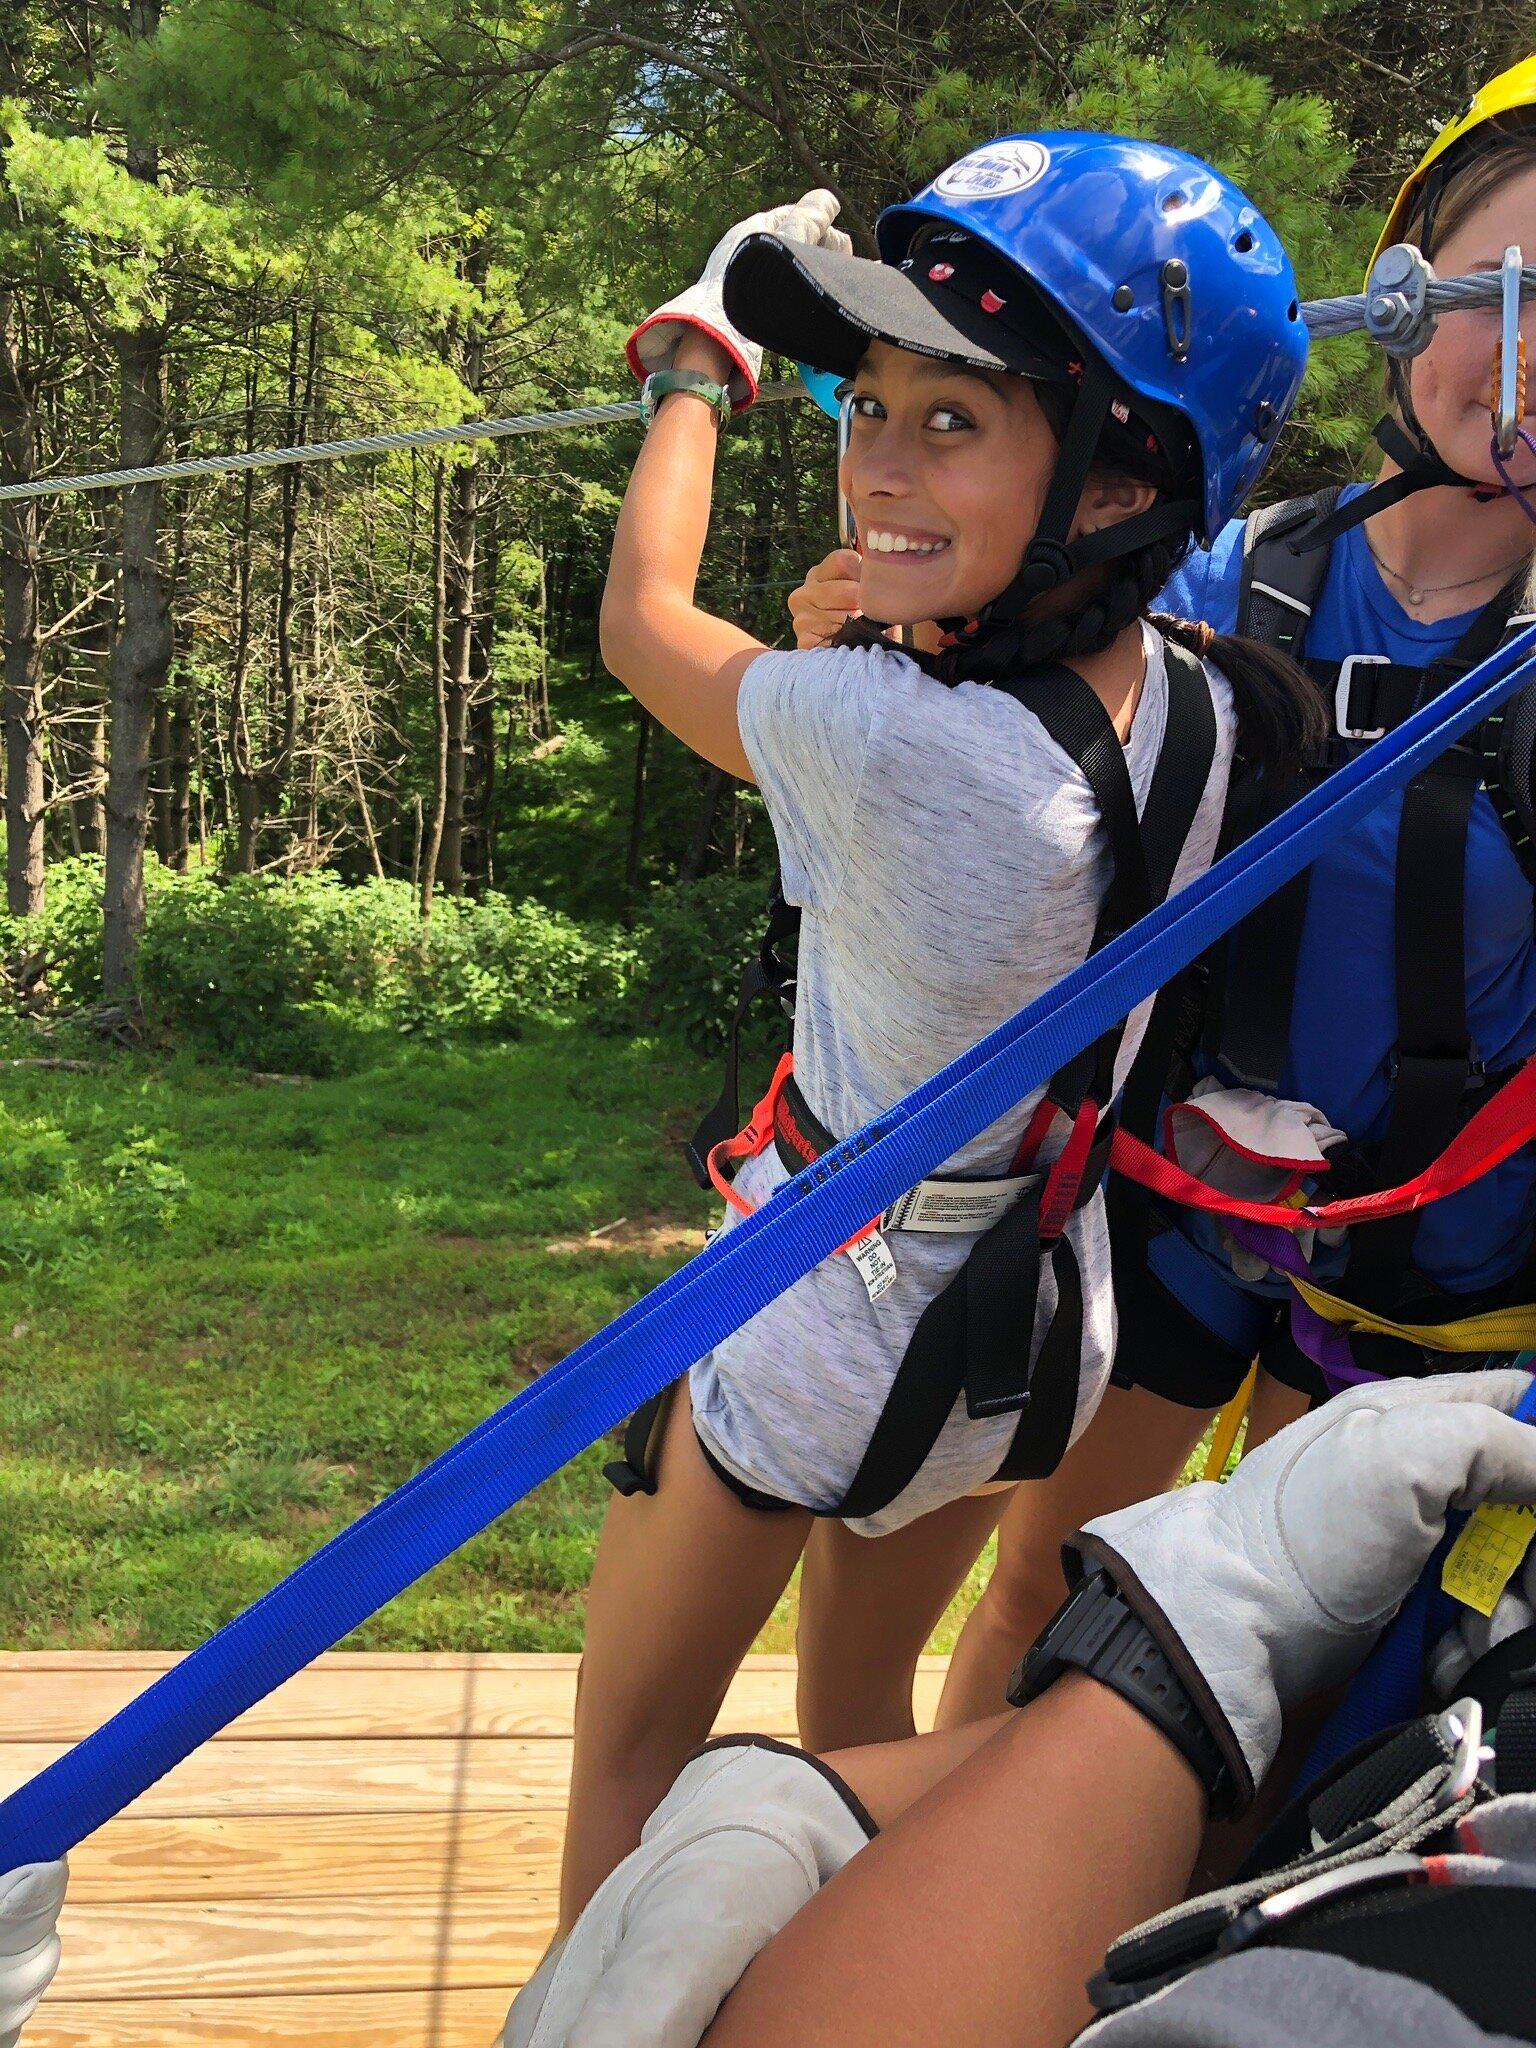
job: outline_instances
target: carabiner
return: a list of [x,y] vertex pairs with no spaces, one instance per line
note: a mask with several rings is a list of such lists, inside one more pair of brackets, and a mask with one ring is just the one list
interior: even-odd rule
[[1515,453],[1525,408],[1526,386],[1525,343],[1520,331],[1522,273],[1522,250],[1517,244],[1505,249],[1501,270],[1501,304],[1500,339],[1495,359],[1494,438],[1499,455],[1507,461]]

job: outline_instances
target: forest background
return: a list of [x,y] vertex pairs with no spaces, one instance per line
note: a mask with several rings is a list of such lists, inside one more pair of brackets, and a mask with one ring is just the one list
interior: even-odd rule
[[[772,836],[757,798],[685,753],[602,670],[594,630],[608,545],[636,434],[623,427],[0,505],[7,898],[0,961],[0,1642],[189,1645],[701,1243],[706,1205],[684,1176],[676,1143],[714,1092],[713,1056],[772,873]],[[990,134],[1030,126],[1114,127],[1194,149],[1243,182],[1285,234],[1307,295],[1357,288],[1379,215],[1440,121],[1531,40],[1520,0],[842,0],[148,0],[4,0],[0,24],[0,483],[629,397],[621,340],[741,213],[828,184],[866,252],[878,208]],[[359,1642],[426,1647],[575,1647],[603,1490],[595,1451],[372,1623]],[[810,406],[767,405],[724,440],[702,601],[780,642],[787,593],[833,538],[831,431]],[[1363,455],[1381,373],[1358,341],[1320,349],[1271,489],[1342,477]],[[792,1594],[764,1642],[788,1646]]]

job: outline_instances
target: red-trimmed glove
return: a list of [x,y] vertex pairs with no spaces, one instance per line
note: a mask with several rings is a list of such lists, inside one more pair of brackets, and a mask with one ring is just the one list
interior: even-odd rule
[[832,225],[841,204],[832,192],[820,188],[804,195],[799,201],[754,214],[731,227],[712,251],[697,282],[648,315],[630,335],[626,355],[635,374],[640,379],[671,366],[684,328],[691,326],[708,334],[726,350],[735,365],[726,385],[737,411],[750,406],[756,398],[763,348],[742,336],[724,316],[722,287],[726,266],[739,243],[750,234],[764,232],[790,240],[851,252],[851,240]]

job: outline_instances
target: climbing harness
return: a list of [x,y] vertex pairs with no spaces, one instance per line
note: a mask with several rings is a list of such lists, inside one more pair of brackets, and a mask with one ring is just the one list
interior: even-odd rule
[[[1396,1043],[1390,1055],[1390,1110],[1385,1136],[1372,1146],[1340,1147],[1331,1158],[1328,1187],[1369,1199],[1312,1206],[1351,1226],[1347,1300],[1317,1284],[1285,1218],[1206,1203],[1187,1183],[1180,1192],[1148,1151],[1159,1106],[1150,1091],[1126,1111],[1115,1167],[1146,1191],[1232,1219],[1231,1236],[1291,1278],[1291,1337],[1336,1385],[1361,1376],[1348,1343],[1351,1334],[1396,1340],[1390,1355],[1398,1369],[1427,1371],[1424,1356],[1536,1344],[1536,1302],[1442,1321],[1457,1302],[1413,1267],[1413,1246],[1424,1202],[1370,1204],[1370,1191],[1436,1182],[1444,1196],[1447,1162],[1468,1159],[1462,1137],[1491,1128],[1486,1108],[1518,1080],[1522,1105],[1530,1085],[1523,1069],[1487,1071],[1467,1028],[1464,916],[1468,833],[1475,796],[1484,786],[1523,873],[1536,880],[1536,692],[1526,689],[1433,763],[1405,791],[1396,855]],[[1364,653],[1326,661],[1307,655],[1307,632],[1328,572],[1329,552],[1305,545],[1338,504],[1335,489],[1269,507],[1249,518],[1244,534],[1237,631],[1282,649],[1306,669],[1333,710],[1333,735],[1326,757],[1308,777],[1315,786],[1381,739],[1531,620],[1516,608],[1524,572],[1481,612],[1453,652],[1423,668]],[[1200,989],[1188,993],[1175,1056],[1163,1067],[1156,1092],[1188,1093],[1197,1048],[1207,1069],[1232,1084],[1280,1094],[1312,876],[1304,870],[1243,922],[1202,966]],[[1225,837],[1236,842],[1296,794],[1239,777],[1230,792]],[[1133,1288],[1131,1243],[1145,1245],[1151,1225],[1144,1191],[1114,1189],[1118,1274]],[[1496,1146],[1484,1153],[1462,1186],[1511,1155]],[[1484,1343],[1492,1333],[1512,1340],[1504,1347]]]
[[[841,1249],[857,1267],[873,1302],[891,1285],[900,1256],[887,1241],[905,1231],[969,1232],[976,1237],[965,1262],[919,1317],[857,1474],[830,1514],[857,1519],[877,1513],[907,1488],[931,1451],[962,1390],[971,1420],[1017,1413],[1014,1441],[994,1476],[1000,1481],[1046,1475],[1065,1453],[1077,1411],[1084,1301],[1080,1271],[1065,1226],[1097,1193],[1111,1156],[1115,1067],[1124,1026],[1121,1020],[1052,1077],[1015,1150],[1007,1175],[990,1180],[931,1177],[908,1189]],[[1123,748],[1100,699],[1072,669],[1046,665],[996,687],[1031,711],[1089,782],[1110,849],[1111,875],[1090,948],[1089,958],[1165,899],[1209,778],[1217,734],[1209,689],[1200,662],[1180,646],[1167,645],[1168,716],[1164,742],[1139,822]],[[816,1163],[836,1142],[803,1098],[787,1051],[767,1093],[741,1131],[711,1136],[737,1120],[734,1101],[717,1103],[689,1148],[708,1183],[742,1214],[748,1211],[725,1171],[774,1145],[789,1172]],[[1032,1363],[1031,1353],[1042,1270],[1052,1272],[1057,1305]],[[773,981],[771,941],[750,968],[742,1002]],[[1068,1133],[1052,1163],[1040,1166],[1042,1149],[1063,1118]],[[733,1040],[726,1088],[734,1087],[739,1056]]]
[[1536,628],[1531,628],[1379,743],[1102,949],[1026,1009],[781,1188],[766,1208],[741,1222],[349,1527],[76,1746],[0,1803],[0,1870],[61,1856],[200,1745],[467,1540],[730,1334],[904,1192],[1097,1041],[1253,907],[1536,673]]

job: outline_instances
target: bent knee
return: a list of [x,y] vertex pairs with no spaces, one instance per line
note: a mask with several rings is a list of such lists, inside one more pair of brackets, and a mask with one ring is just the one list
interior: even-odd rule
[[1043,1545],[1022,1553],[1000,1552],[997,1564],[978,1602],[977,1613],[988,1634],[1013,1646],[1021,1657],[1063,1601],[1067,1588],[1057,1545]]

